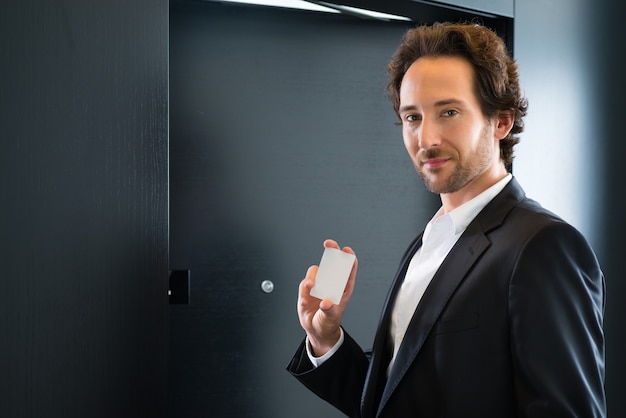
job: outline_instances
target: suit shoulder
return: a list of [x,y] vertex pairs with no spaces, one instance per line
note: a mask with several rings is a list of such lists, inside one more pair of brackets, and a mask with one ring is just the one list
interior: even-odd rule
[[526,243],[535,242],[550,242],[554,246],[557,242],[560,246],[575,247],[593,253],[590,244],[581,232],[575,227],[553,212],[545,208],[538,202],[528,198],[524,198],[512,209],[507,218],[507,223],[515,230],[518,237],[526,236]]
[[525,224],[527,228],[533,226],[538,229],[549,227],[561,227],[567,229],[575,229],[574,227],[558,215],[542,206],[539,202],[529,198],[524,198],[513,207],[507,218],[507,221],[513,221]]

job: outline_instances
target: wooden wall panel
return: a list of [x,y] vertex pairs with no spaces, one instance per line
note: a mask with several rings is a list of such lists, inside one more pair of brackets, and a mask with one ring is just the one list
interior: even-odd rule
[[96,2],[19,0],[4,3],[0,15],[0,106],[0,252],[2,275],[0,298],[0,411],[1,417],[98,417],[163,416],[166,406],[168,231],[167,219],[168,61],[168,2],[140,0]]

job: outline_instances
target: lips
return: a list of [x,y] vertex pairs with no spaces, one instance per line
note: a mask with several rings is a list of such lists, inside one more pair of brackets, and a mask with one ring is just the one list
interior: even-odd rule
[[450,159],[451,158],[430,158],[432,159],[427,159],[422,161],[422,165],[424,168],[431,169],[436,169],[441,167],[447,163]]

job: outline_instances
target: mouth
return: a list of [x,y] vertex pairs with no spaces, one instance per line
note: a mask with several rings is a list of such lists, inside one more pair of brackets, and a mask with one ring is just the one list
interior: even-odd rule
[[422,161],[422,164],[423,168],[429,169],[431,170],[440,168],[446,164],[450,159],[451,158],[433,158],[431,159],[427,159]]

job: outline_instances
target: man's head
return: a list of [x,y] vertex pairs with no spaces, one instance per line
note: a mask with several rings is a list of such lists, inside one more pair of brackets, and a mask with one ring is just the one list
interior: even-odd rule
[[513,111],[514,124],[507,136],[500,141],[500,157],[505,164],[511,164],[513,157],[513,146],[519,142],[518,134],[523,131],[523,121],[527,108],[527,102],[520,89],[517,66],[510,56],[502,39],[489,29],[476,24],[462,24],[438,23],[431,26],[420,26],[407,32],[387,68],[390,78],[388,86],[388,94],[397,113],[400,107],[400,89],[405,75],[410,66],[420,57],[459,57],[468,61],[474,70],[474,90],[486,119],[496,118],[501,111]]

